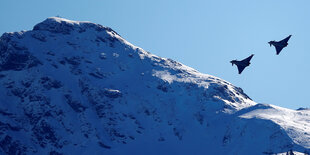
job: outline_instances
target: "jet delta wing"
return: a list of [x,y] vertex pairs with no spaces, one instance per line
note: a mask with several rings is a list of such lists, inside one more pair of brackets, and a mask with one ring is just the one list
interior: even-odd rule
[[250,64],[250,61],[254,55],[253,53],[252,55],[248,57],[241,61],[244,63],[246,63]]
[[289,40],[292,35],[290,35],[284,39],[280,41],[282,44],[287,44]]
[[281,52],[284,47],[276,46],[275,47],[276,51],[276,55],[280,55],[278,54]]

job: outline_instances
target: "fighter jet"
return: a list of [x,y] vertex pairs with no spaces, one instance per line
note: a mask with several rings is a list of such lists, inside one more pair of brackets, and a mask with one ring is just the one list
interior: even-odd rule
[[234,60],[230,61],[230,64],[231,62],[233,67],[234,63],[238,68],[239,74],[241,74],[244,69],[248,66],[250,65],[250,61],[254,55],[253,53],[251,56],[247,57],[247,58],[240,61]]
[[289,36],[282,40],[277,42],[278,41],[273,41],[267,42],[271,45],[269,46],[273,45],[276,49],[276,54],[278,55],[281,51],[282,49],[288,45],[288,41],[292,35],[289,35]]

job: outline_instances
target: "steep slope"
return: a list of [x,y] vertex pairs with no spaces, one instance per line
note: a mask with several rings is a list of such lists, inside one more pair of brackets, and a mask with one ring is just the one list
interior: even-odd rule
[[291,149],[301,152],[309,151],[310,146],[309,138],[310,132],[309,111],[304,110],[296,111],[268,105],[255,104],[241,89],[223,80],[213,76],[200,73],[193,69],[170,59],[160,58],[131,44],[110,28],[93,23],[72,21],[56,17],[52,17],[34,26],[33,30],[3,34],[0,40],[0,89],[2,93],[0,97],[0,153],[5,154],[162,154],[258,154],[276,152],[285,152]]

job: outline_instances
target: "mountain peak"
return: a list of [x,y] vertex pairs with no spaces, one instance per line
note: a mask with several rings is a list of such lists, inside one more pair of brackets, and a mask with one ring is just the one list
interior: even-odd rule
[[110,28],[109,27],[105,27],[101,25],[86,21],[77,21],[69,20],[64,18],[58,17],[50,17],[48,18],[42,22],[39,23],[34,26],[33,30],[38,30],[47,31],[55,33],[69,34],[73,31],[84,32],[87,30],[85,29],[93,29],[100,32],[101,31],[105,31],[112,32],[116,34],[118,34]]

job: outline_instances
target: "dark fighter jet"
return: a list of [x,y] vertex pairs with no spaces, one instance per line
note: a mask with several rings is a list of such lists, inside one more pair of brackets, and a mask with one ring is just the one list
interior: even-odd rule
[[289,36],[282,40],[277,42],[278,41],[273,41],[267,42],[271,45],[269,46],[273,45],[276,49],[276,54],[278,55],[281,51],[282,49],[288,45],[288,41],[292,35],[289,35]]
[[250,65],[250,61],[254,55],[253,53],[252,55],[243,60],[239,61],[235,60],[230,61],[232,64],[233,67],[234,63],[238,68],[239,74],[241,74],[244,69],[248,66]]

